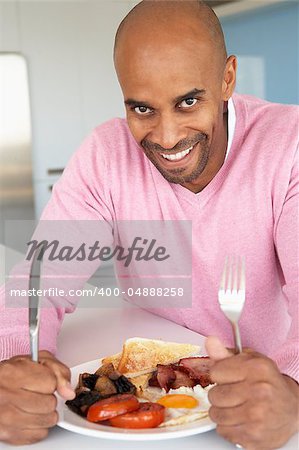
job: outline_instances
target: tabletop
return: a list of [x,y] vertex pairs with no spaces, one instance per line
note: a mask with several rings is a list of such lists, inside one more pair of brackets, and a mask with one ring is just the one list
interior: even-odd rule
[[[204,354],[204,338],[196,333],[167,320],[140,309],[125,305],[120,308],[88,308],[78,307],[75,313],[66,316],[58,341],[58,358],[70,367],[115,353],[119,352],[125,339],[136,336],[140,337],[159,338],[170,341],[191,343],[201,345]],[[85,448],[89,450],[98,449],[104,450],[109,449],[140,450],[141,444],[143,450],[165,449],[171,446],[172,450],[184,449],[227,450],[235,448],[235,446],[221,438],[214,430],[193,436],[162,441],[116,441],[80,435],[55,426],[50,432],[46,440],[33,445],[26,446],[26,449],[44,450],[63,449],[81,450]],[[298,435],[296,435],[282,448],[285,450],[298,450]],[[0,442],[0,450],[7,450],[13,447]]]

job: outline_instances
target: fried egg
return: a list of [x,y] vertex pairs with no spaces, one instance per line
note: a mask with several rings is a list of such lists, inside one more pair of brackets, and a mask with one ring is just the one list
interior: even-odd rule
[[199,385],[197,385],[192,388],[188,387],[181,387],[177,389],[171,389],[168,393],[163,389],[152,387],[148,387],[143,393],[141,400],[156,402],[164,406],[165,406],[165,421],[159,426],[161,427],[179,425],[189,423],[208,416],[208,412],[210,405],[208,398],[208,390],[213,386],[208,386],[207,388],[203,388]]

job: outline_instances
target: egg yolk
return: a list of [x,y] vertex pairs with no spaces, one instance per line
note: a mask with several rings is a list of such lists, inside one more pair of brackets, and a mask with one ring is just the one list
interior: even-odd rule
[[189,395],[183,394],[170,394],[162,397],[156,402],[168,408],[190,408],[190,409],[195,407],[198,406],[198,400],[193,397]]

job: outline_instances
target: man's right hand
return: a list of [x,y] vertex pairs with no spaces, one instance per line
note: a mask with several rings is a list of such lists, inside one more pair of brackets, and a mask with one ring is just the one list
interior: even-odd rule
[[56,398],[54,394],[56,390],[65,400],[75,398],[75,393],[71,388],[69,383],[70,379],[70,369],[59,361],[48,351],[39,351],[39,363],[32,362],[29,356],[16,356],[4,361],[0,362],[0,441],[15,445],[21,445],[30,444],[42,440],[47,436],[49,428],[55,426],[58,420],[58,415],[56,411]]

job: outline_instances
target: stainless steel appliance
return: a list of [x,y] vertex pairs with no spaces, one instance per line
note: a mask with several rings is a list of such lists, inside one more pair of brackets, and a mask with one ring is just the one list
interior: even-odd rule
[[[15,53],[2,52],[0,55],[0,244],[5,242],[5,226],[7,219],[34,219],[34,211],[31,144],[31,131],[30,108],[27,68],[26,60],[21,54]],[[16,241],[18,237],[16,232]]]

